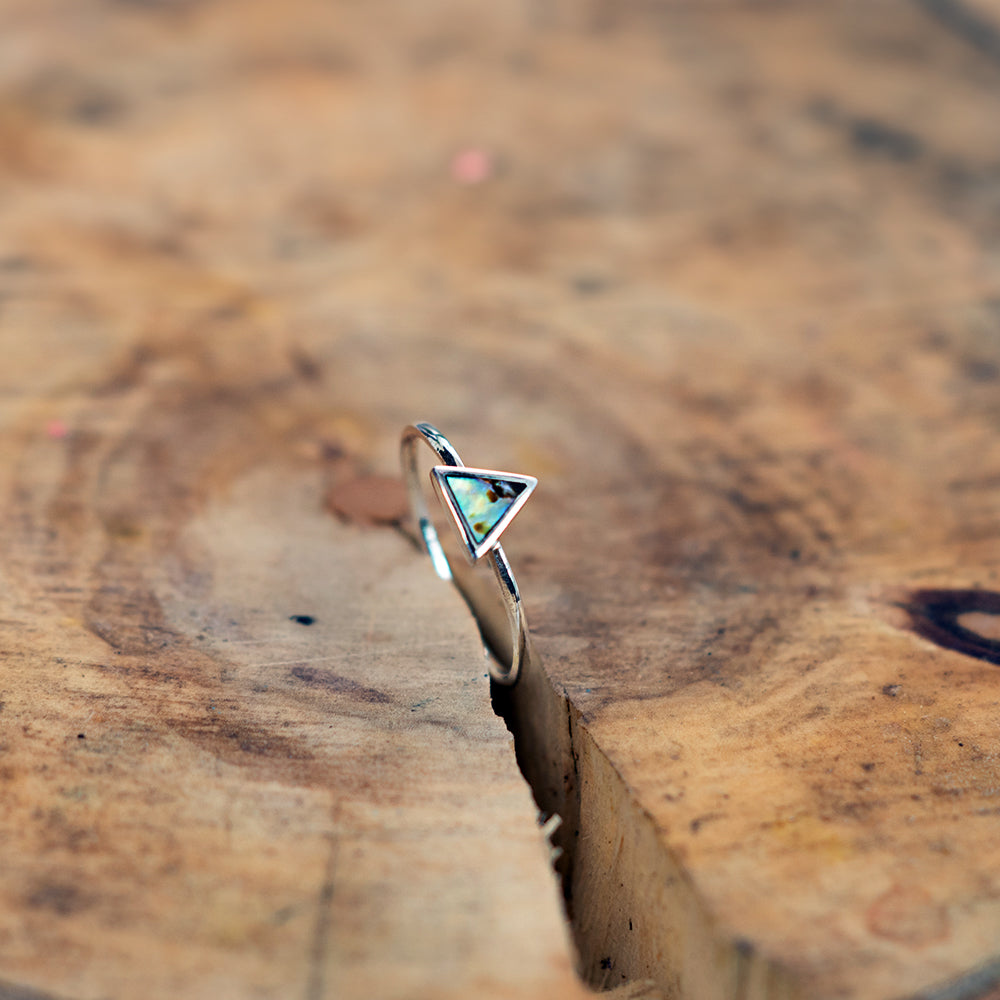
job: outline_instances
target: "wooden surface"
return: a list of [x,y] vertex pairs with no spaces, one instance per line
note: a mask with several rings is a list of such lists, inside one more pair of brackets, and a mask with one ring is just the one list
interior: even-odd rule
[[[212,9],[6,4],[3,11],[3,234],[0,486],[2,493],[0,744],[0,995],[9,1000],[49,998],[371,998],[582,995],[536,810],[514,760],[508,731],[491,710],[482,654],[457,595],[429,585],[425,560],[397,536],[337,523],[323,497],[394,447],[336,387],[364,378],[366,339],[323,301],[338,266],[340,210],[364,210],[345,190],[369,143],[364,128],[345,162],[341,136],[322,137],[348,77],[312,41],[321,8],[276,36],[267,4]],[[288,103],[305,105],[301,121],[277,137]],[[354,344],[340,361],[308,345]],[[328,259],[312,275],[317,245]]]
[[492,712],[473,625],[402,533],[385,529],[380,486],[367,513],[359,478],[395,474],[398,431],[415,418],[437,422],[470,463],[537,474],[542,483],[505,542],[523,589],[536,654],[523,684],[500,700],[540,805],[563,816],[561,871],[585,981],[599,987],[653,980],[665,998],[980,998],[1000,980],[1000,818],[998,814],[1000,301],[1000,44],[990,5],[951,2],[769,5],[375,3],[4,3],[0,9],[0,647],[3,651],[0,994],[12,997],[581,996],[543,841],[503,723]]

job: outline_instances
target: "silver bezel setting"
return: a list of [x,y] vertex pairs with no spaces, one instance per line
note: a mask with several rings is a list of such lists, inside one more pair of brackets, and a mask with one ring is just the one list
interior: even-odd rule
[[[536,477],[494,470],[457,466],[438,465],[431,469],[430,476],[436,493],[451,515],[451,521],[468,560],[473,565],[497,545],[500,536],[520,510],[538,484]],[[471,532],[446,481],[450,476],[484,479],[495,479],[521,483],[526,487],[513,502],[482,541],[477,542]]]

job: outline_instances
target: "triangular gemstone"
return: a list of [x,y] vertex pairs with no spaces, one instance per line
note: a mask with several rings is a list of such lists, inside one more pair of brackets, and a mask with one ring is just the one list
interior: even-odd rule
[[453,475],[446,476],[446,484],[455,500],[459,511],[470,528],[470,533],[477,543],[482,542],[501,519],[511,505],[526,488],[526,484],[474,476]]
[[491,547],[538,482],[532,477],[480,470],[438,466],[433,471],[433,475],[460,527],[470,552],[475,559],[487,548]]

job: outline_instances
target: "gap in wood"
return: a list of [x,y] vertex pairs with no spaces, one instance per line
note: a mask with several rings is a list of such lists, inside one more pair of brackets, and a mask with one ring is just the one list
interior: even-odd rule
[[[521,678],[513,688],[491,684],[491,705],[513,736],[517,762],[544,820],[556,814],[562,821],[550,839],[560,852],[554,866],[561,881],[566,915],[577,953],[577,972],[590,988],[632,1000],[801,1000],[813,997],[810,989],[791,973],[712,920],[666,842],[666,834],[641,807],[615,767],[595,743],[580,712],[547,675],[531,642]],[[456,583],[476,621],[487,647],[509,656],[506,623],[501,611],[493,611],[481,582],[471,583],[476,574],[457,574]],[[1000,978],[1000,963],[992,962],[962,977],[915,996],[911,1000],[971,1000],[993,996]],[[992,601],[996,595],[976,593],[977,602]]]
[[[639,806],[614,766],[596,745],[578,711],[549,678],[530,639],[520,681],[511,688],[491,684],[492,707],[513,735],[517,762],[544,820],[555,814],[562,820],[551,841],[560,851],[554,866],[561,883],[566,916],[577,954],[577,972],[590,988],[638,1000],[804,1000],[804,995],[788,975],[744,942],[727,935],[712,921],[648,813]],[[472,614],[487,650],[506,663],[510,657],[510,638],[506,614],[493,577],[468,566],[447,532],[440,536],[453,571],[453,581]],[[419,549],[418,540],[407,531],[407,537]]]
[[789,977],[744,942],[731,938],[712,922],[650,816],[639,807],[615,768],[595,744],[578,712],[545,674],[536,655],[531,655],[520,682],[513,689],[493,687],[493,706],[514,737],[517,761],[543,814],[558,814],[563,821],[552,840],[563,851],[555,866],[562,880],[567,915],[577,951],[579,974],[590,987],[602,991],[645,982],[664,997],[704,1000],[771,1000],[801,996]]

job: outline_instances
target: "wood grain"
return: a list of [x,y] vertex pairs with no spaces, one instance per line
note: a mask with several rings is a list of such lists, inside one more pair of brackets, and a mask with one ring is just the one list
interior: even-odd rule
[[[144,369],[163,391],[146,382],[87,411],[76,407],[67,437],[52,441],[35,419],[24,426],[8,513],[19,531],[5,538],[2,925],[3,979],[60,996],[361,996],[577,995],[557,899],[527,789],[514,764],[507,732],[490,710],[482,659],[459,601],[444,588],[427,589],[424,562],[393,539],[338,525],[322,510],[323,474],[308,462],[255,461],[267,432],[251,418],[229,418],[158,361]],[[277,396],[294,409],[295,379]],[[138,411],[121,428],[115,413],[125,407]]]
[[[987,2],[768,5],[369,3],[7,1],[0,9],[0,496],[0,648],[4,649],[0,975],[12,996],[579,996],[541,838],[502,723],[491,713],[473,623],[399,532],[335,520],[324,498],[372,475],[395,476],[398,430],[416,418],[439,424],[471,463],[537,474],[542,483],[504,542],[523,588],[536,659],[504,709],[539,803],[563,816],[561,867],[585,977],[597,987],[654,979],[667,998],[987,998],[998,980],[996,609],[1000,459],[998,74]],[[485,168],[475,183],[453,165],[469,150]]]
[[[328,380],[354,382],[365,367],[310,354],[303,324],[334,345],[341,336],[323,319],[302,320],[319,300],[288,287],[281,295],[305,307],[294,319],[257,278],[277,239],[336,247],[339,216],[318,184],[324,170],[310,155],[289,187],[273,180],[268,123],[302,87],[324,110],[346,71],[309,50],[307,26],[272,40],[269,7],[8,6],[4,7],[5,129],[4,191],[0,611],[3,815],[0,821],[0,993],[5,997],[356,997],[581,996],[547,849],[504,725],[491,710],[482,654],[462,603],[448,588],[429,587],[425,560],[398,537],[336,522],[323,505],[327,491],[358,480],[379,444],[370,424]],[[302,233],[266,232],[286,197],[297,203]],[[291,131],[293,162],[317,121]],[[335,27],[323,9],[301,13]]]
[[[991,160],[975,154],[976,135],[988,130],[991,62],[968,56],[914,12],[900,7],[898,20],[791,12],[766,17],[733,12],[699,20],[688,72],[701,83],[707,58],[728,56],[711,88],[684,90],[688,168],[679,172],[685,208],[646,230],[644,264],[660,263],[663,287],[644,315],[609,288],[587,321],[616,327],[615,350],[632,364],[612,364],[599,348],[573,365],[575,386],[601,385],[548,492],[539,490],[536,528],[522,527],[537,649],[548,673],[568,694],[566,743],[534,783],[576,823],[568,878],[577,928],[595,982],[649,972],[676,996],[983,996],[996,984],[996,675],[988,626],[997,574],[997,334],[993,310]],[[964,615],[972,641],[964,650],[919,624],[928,621],[954,637]],[[721,124],[701,142],[692,122]],[[577,525],[595,525],[580,542]]]

